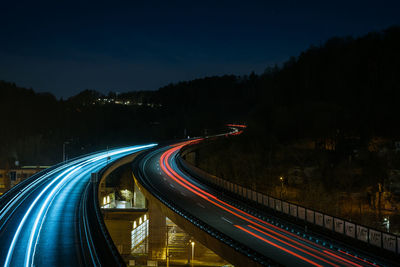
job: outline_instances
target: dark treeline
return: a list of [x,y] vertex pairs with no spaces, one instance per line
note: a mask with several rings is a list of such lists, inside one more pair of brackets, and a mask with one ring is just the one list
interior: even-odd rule
[[68,158],[100,149],[127,144],[132,142],[136,143],[148,141],[154,138],[153,128],[150,122],[155,120],[154,110],[148,107],[125,106],[115,105],[93,105],[93,97],[101,95],[93,91],[87,90],[67,100],[57,100],[52,94],[38,94],[10,83],[0,81],[0,97],[1,125],[0,138],[1,142],[0,151],[0,166],[11,167],[17,159],[21,165],[28,164],[53,164],[62,160],[62,152],[64,142]]
[[329,40],[321,47],[311,47],[296,58],[292,58],[280,69],[269,68],[259,79],[263,94],[263,102],[256,114],[258,122],[268,131],[276,131],[276,135],[280,140],[316,137],[334,137],[338,135],[355,136],[362,138],[362,142],[366,143],[370,137],[377,135],[382,136],[399,136],[400,127],[397,121],[400,114],[400,107],[397,102],[400,96],[400,52],[398,48],[400,44],[400,28],[394,27],[379,33],[372,33],[360,38],[333,38]]
[[12,167],[17,159],[21,165],[28,164],[53,164],[62,160],[62,151],[64,142],[67,156],[71,157],[109,147],[174,139],[203,134],[205,130],[219,128],[221,124],[246,112],[254,103],[246,100],[246,88],[238,77],[231,76],[205,78],[166,86],[157,91],[146,91],[118,94],[111,92],[106,96],[94,90],[86,90],[66,100],[57,100],[53,95],[46,93],[36,93],[31,89],[21,88],[12,83],[0,81],[0,97],[1,125],[0,138],[1,142],[0,151],[0,166]]
[[400,140],[400,126],[399,122],[400,106],[397,102],[400,98],[400,27],[392,27],[379,33],[375,32],[359,38],[332,38],[320,47],[311,47],[297,57],[293,57],[281,67],[268,68],[263,75],[246,77],[246,85],[250,94],[256,95],[257,103],[248,118],[249,129],[235,143],[235,150],[252,154],[252,158],[258,158],[261,165],[268,166],[268,153],[275,148],[303,141],[314,141],[316,148],[326,149],[329,144],[329,151],[334,151],[339,161],[343,156],[347,156],[356,150],[367,150],[373,138],[379,137],[394,140]]
[[188,82],[183,82],[176,84],[172,84],[162,88],[155,94],[155,102],[160,103],[162,107],[164,118],[173,129],[179,128],[179,125],[183,125],[188,131],[188,135],[192,135],[203,134],[206,129],[209,134],[212,129],[220,128],[222,124],[234,120],[245,120],[248,116],[250,111],[256,106],[257,100],[254,88],[249,87],[249,79],[246,77],[243,78],[232,75],[219,77],[209,77]]
[[[135,92],[120,94],[111,93],[106,96],[92,90],[87,90],[67,100],[58,100],[50,94],[39,94],[6,82],[0,82],[1,136],[2,144],[0,148],[1,165],[19,160],[23,163],[53,164],[61,159],[62,144],[68,140],[67,150],[71,156],[112,146],[184,137],[184,133],[191,136],[203,134],[206,129],[216,129],[226,122],[241,121],[248,122],[249,129],[244,137],[265,144],[287,143],[306,137],[321,140],[332,139],[339,140],[349,136],[357,137],[359,143],[367,144],[369,139],[374,136],[399,137],[400,128],[396,118],[400,113],[396,102],[399,98],[400,71],[400,28],[394,27],[359,38],[333,38],[320,47],[312,47],[278,67],[269,68],[260,75],[210,77],[169,85],[152,92]],[[130,100],[129,104],[116,104],[117,102]],[[113,99],[112,104],[103,99]]]
[[[386,211],[400,210],[400,153],[396,152],[395,143],[400,144],[400,106],[398,102],[400,98],[400,27],[392,27],[380,32],[374,32],[358,38],[332,38],[319,47],[312,46],[297,57],[293,57],[281,66],[269,68],[261,75],[246,77],[246,85],[250,94],[256,95],[256,104],[247,118],[248,129],[242,135],[203,146],[197,152],[196,165],[216,175],[270,194],[333,214],[379,227],[381,217],[368,222],[366,213],[385,207]],[[396,231],[400,231],[400,223],[396,223]]]

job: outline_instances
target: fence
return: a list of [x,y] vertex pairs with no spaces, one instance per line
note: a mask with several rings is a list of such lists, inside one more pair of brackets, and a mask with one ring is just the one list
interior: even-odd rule
[[209,174],[193,166],[178,156],[179,163],[187,170],[193,173],[210,183],[220,187],[230,192],[269,208],[277,212],[285,214],[308,223],[313,224],[326,229],[369,244],[386,250],[395,253],[400,254],[400,237],[395,235],[384,232],[361,225],[317,211],[270,196],[250,189]]

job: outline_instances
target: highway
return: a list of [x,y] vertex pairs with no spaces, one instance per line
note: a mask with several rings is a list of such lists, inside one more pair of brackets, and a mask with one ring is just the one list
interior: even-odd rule
[[88,210],[87,205],[91,200],[89,196],[92,191],[91,174],[99,171],[111,163],[121,158],[136,152],[153,147],[155,143],[150,145],[126,147],[87,155],[56,166],[38,175],[33,179],[29,179],[29,182],[22,182],[0,198],[0,265],[9,266],[109,266],[109,263],[105,263],[98,248],[106,244],[99,244],[99,234],[93,234],[90,224],[93,219],[93,209]]
[[[171,203],[180,210],[195,217],[205,224],[212,227],[224,235],[230,237],[238,247],[244,246],[268,259],[272,259],[275,263],[287,266],[388,266],[394,264],[385,260],[343,245],[339,242],[333,241],[318,234],[311,233],[295,225],[276,217],[272,214],[252,208],[239,200],[225,195],[220,192],[201,183],[179,168],[176,158],[180,148],[193,141],[187,141],[176,144],[159,148],[147,153],[138,164],[139,173],[136,169],[136,176],[149,192],[154,192],[155,196]],[[266,264],[262,260],[258,260],[262,264]]]

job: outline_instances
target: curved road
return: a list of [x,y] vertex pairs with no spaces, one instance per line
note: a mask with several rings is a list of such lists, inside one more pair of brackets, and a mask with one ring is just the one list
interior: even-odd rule
[[160,148],[147,154],[139,163],[142,178],[150,191],[155,192],[165,200],[172,203],[180,209],[194,216],[218,231],[230,237],[239,244],[243,245],[276,262],[288,266],[368,266],[391,265],[392,263],[384,262],[366,254],[321,237],[308,232],[304,234],[303,230],[294,225],[284,221],[262,211],[253,210],[250,215],[248,206],[240,201],[223,195],[219,192],[200,183],[181,170],[177,164],[176,158],[177,154],[182,147],[192,141],[188,141],[174,145]]
[[30,182],[21,184],[17,190],[10,190],[7,201],[3,201],[6,194],[0,198],[0,255],[0,263],[4,266],[79,266],[92,265],[97,266],[102,264],[94,248],[93,238],[89,229],[85,201],[89,201],[86,196],[91,186],[90,178],[91,174],[99,171],[112,162],[128,155],[155,146],[153,145],[127,147],[94,154],[79,158],[53,168]]

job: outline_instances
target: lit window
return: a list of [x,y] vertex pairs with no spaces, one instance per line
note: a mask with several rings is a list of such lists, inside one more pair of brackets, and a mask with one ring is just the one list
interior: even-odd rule
[[136,225],[134,221],[134,228],[131,233],[131,249],[133,249],[139,245],[147,238],[149,233],[148,226],[148,221],[145,221],[144,223],[140,225],[136,228],[135,227]]

